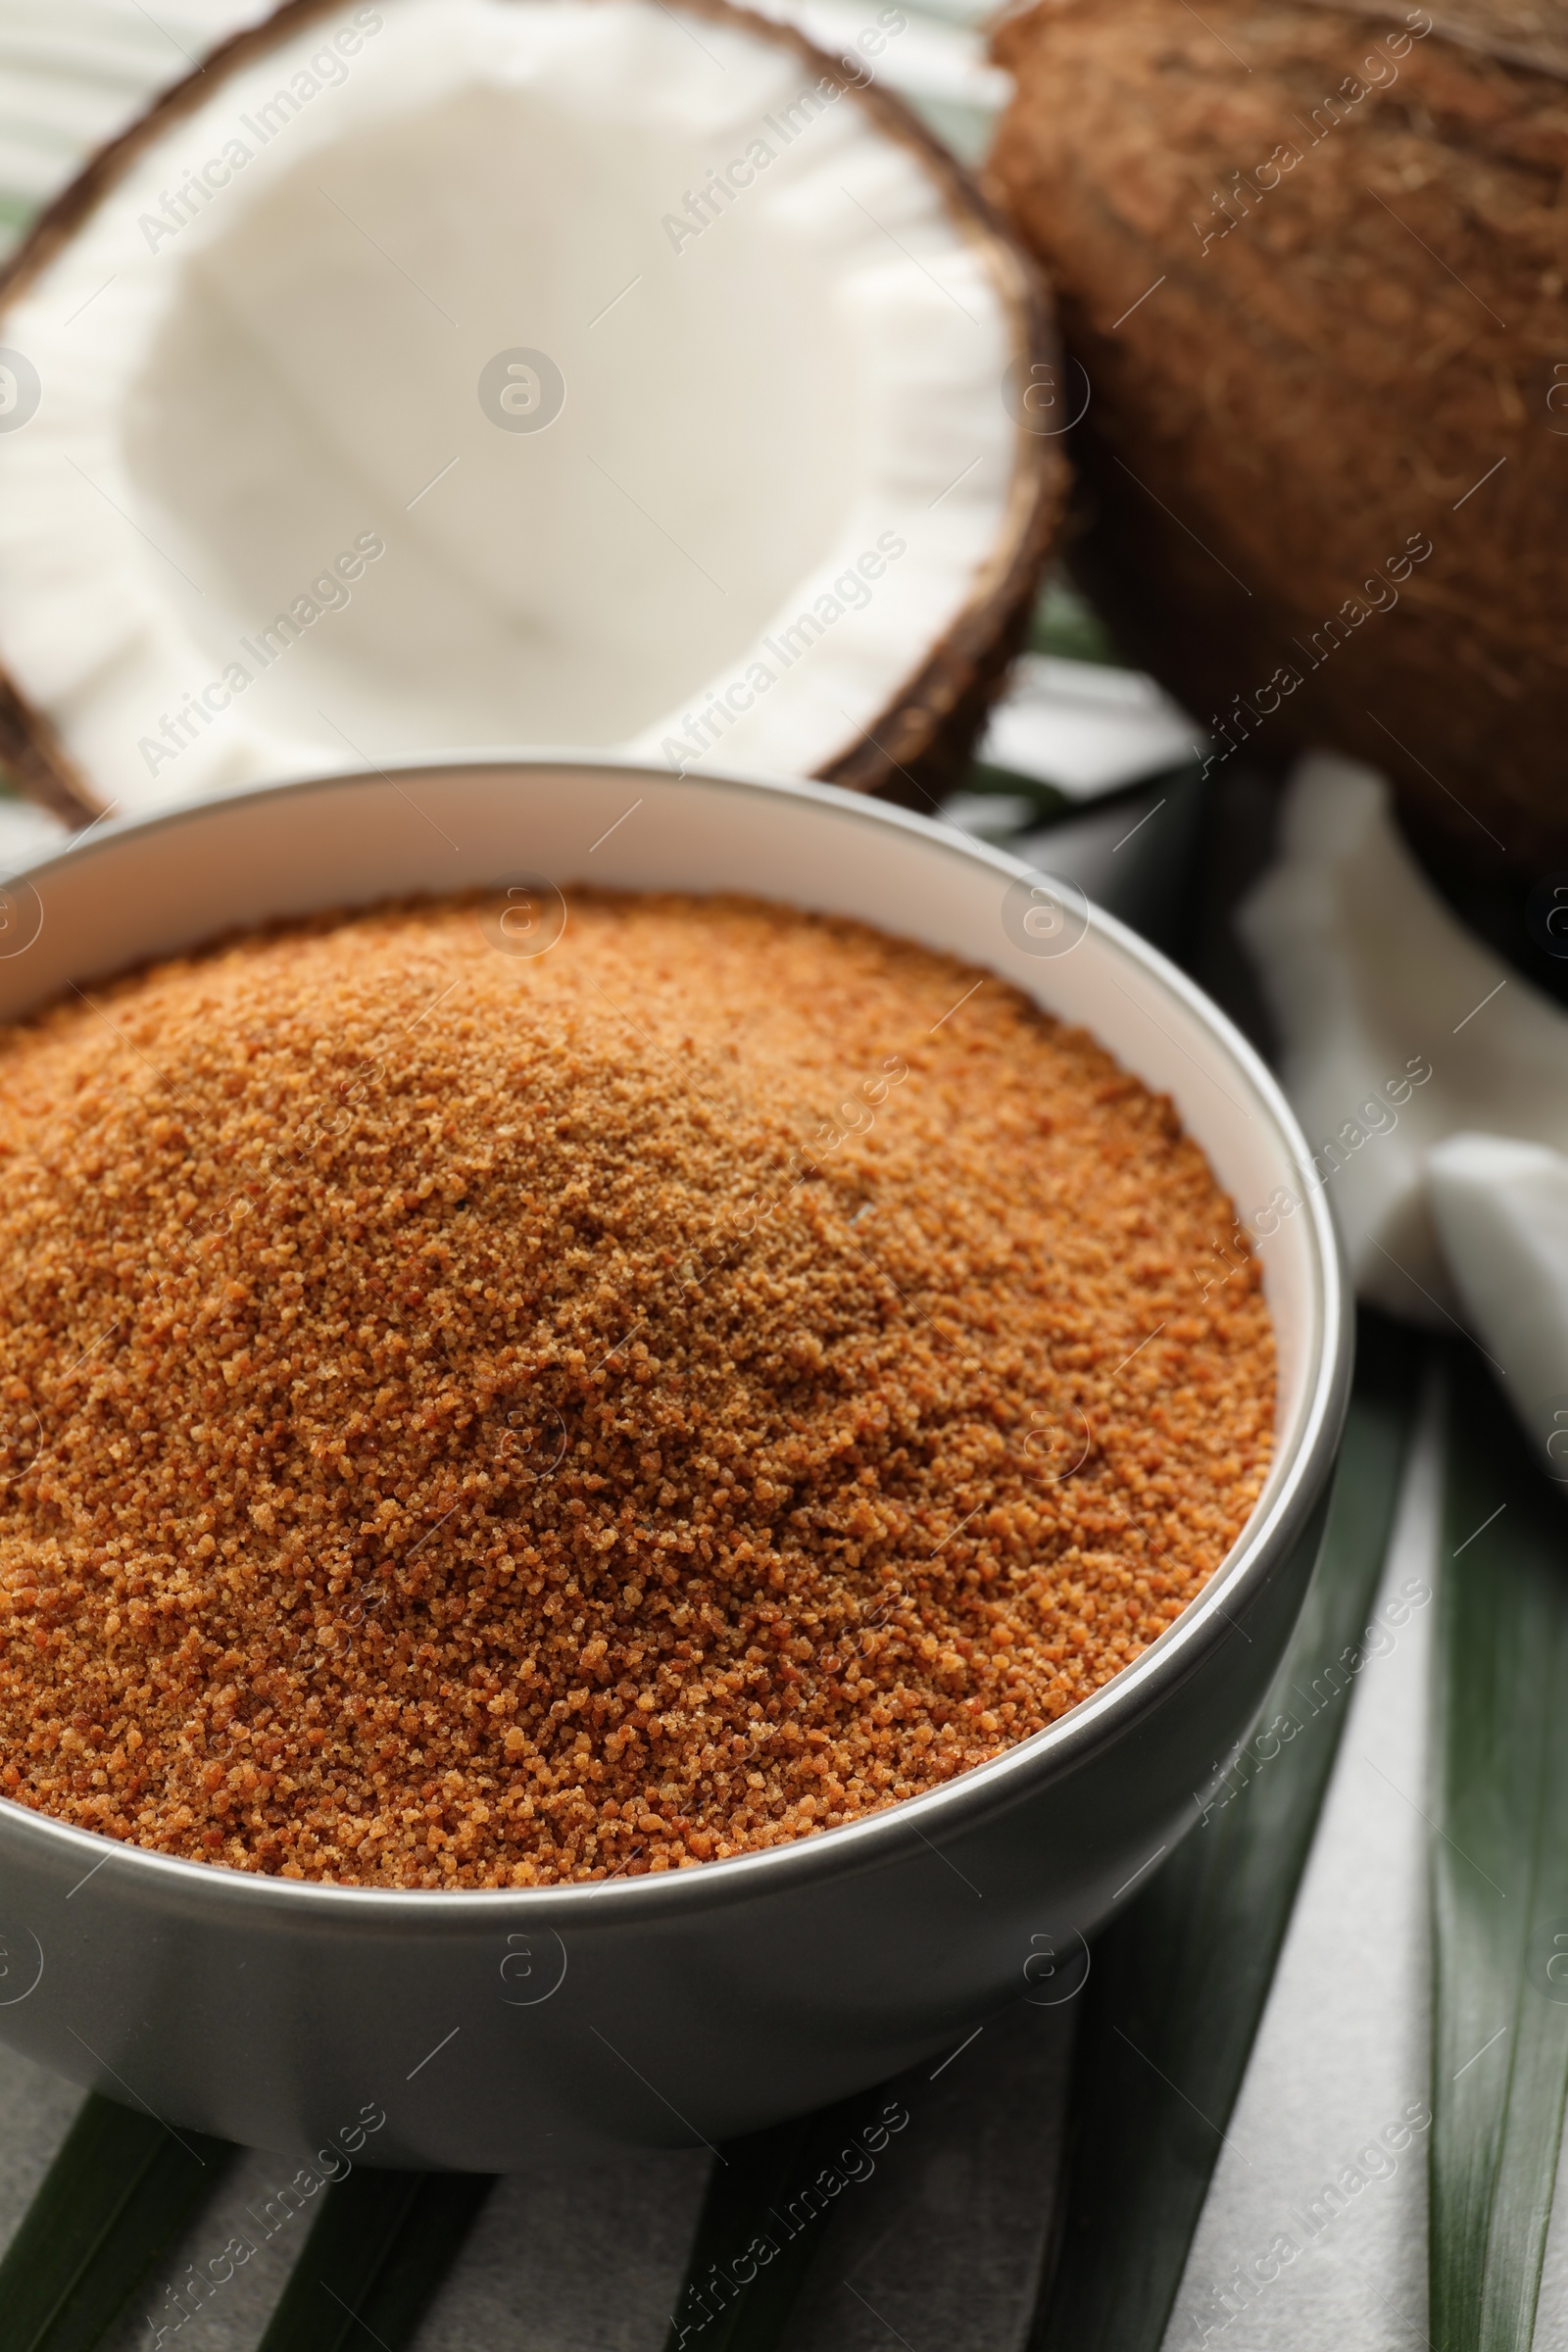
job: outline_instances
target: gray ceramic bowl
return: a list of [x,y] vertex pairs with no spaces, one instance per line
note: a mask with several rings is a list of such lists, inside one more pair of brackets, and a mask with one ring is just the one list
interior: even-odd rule
[[[383,2110],[367,2162],[505,2171],[544,2141],[710,2142],[852,2091],[951,2043],[1014,1997],[1050,1997],[1041,1954],[1071,1958],[1198,1815],[1193,1794],[1250,1725],[1295,1617],[1313,1560],[1348,1381],[1347,1308],[1331,1220],[1314,1194],[1261,1245],[1281,1368],[1277,1456],[1244,1537],[1201,1595],[1145,1655],[1076,1711],[995,1761],[930,1793],[803,1843],[679,1873],[528,1892],[385,1892],[268,1879],[150,1854],[0,1802],[0,2034],[37,2060],[172,2121],[277,2150],[314,2151]],[[416,891],[519,881],[736,890],[860,918],[992,967],[1102,1043],[1174,1102],[1247,1218],[1263,1208],[1307,1158],[1303,1139],[1270,1075],[1213,1005],[1137,937],[1002,855],[906,813],[810,785],[674,776],[610,760],[550,756],[293,783],[115,826],[12,879],[0,910],[0,1016],[238,923]]]

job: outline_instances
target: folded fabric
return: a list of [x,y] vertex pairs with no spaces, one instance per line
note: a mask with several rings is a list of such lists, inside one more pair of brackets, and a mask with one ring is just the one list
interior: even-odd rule
[[1568,1156],[1546,1146],[1469,1131],[1445,1140],[1429,1156],[1429,1191],[1434,1221],[1466,1318],[1553,1477],[1568,1485]]
[[[1301,760],[1287,790],[1279,859],[1239,909],[1238,926],[1255,964],[1278,1030],[1283,1081],[1306,1132],[1310,1156],[1299,1170],[1300,1190],[1328,1190],[1360,1297],[1408,1319],[1446,1330],[1469,1307],[1439,1240],[1426,1179],[1430,1153],[1449,1137],[1479,1131],[1568,1152],[1568,1015],[1466,930],[1424,877],[1392,822],[1386,784],[1374,771],[1338,757],[1316,754]],[[1565,1289],[1563,1331],[1568,1349],[1568,1293]]]

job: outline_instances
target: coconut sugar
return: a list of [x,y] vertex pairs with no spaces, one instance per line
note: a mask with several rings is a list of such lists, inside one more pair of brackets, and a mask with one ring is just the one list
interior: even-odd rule
[[493,906],[423,903],[246,938],[78,996],[0,1037],[0,1785],[18,1802],[155,1850],[290,1877],[418,1887],[534,1885],[682,1867],[812,1835],[946,1782],[1048,1725],[1142,1652],[1197,1593],[1243,1529],[1271,1456],[1275,1350],[1257,1270],[1212,1173],[1167,1102],[997,978],[860,927],[742,901],[573,894],[558,944],[525,956]]

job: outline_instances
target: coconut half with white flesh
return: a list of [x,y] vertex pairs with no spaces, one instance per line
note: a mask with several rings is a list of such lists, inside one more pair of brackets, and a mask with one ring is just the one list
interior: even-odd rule
[[788,28],[707,0],[400,0],[326,8],[299,1],[226,46],[98,158],[33,228],[0,279],[0,755],[24,787],[74,819],[277,777],[464,747],[547,744],[627,749],[698,772],[709,760],[920,797],[954,775],[1016,643],[1056,520],[1066,471],[1050,422],[1054,345],[1042,283],[956,164],[873,76],[906,17],[870,0],[858,41],[830,59]]

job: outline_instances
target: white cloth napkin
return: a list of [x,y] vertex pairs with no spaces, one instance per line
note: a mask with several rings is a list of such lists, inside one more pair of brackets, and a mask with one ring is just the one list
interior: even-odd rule
[[1283,1081],[1305,1130],[1312,1158],[1300,1172],[1303,1184],[1326,1189],[1339,1220],[1359,1294],[1395,1313],[1441,1329],[1450,1327],[1457,1299],[1431,1216],[1426,1164],[1431,1150],[1455,1133],[1475,1129],[1568,1149],[1568,1015],[1463,927],[1427,881],[1392,824],[1386,784],[1374,771],[1334,756],[1314,755],[1300,761],[1287,791],[1278,860],[1241,908],[1237,923],[1252,956],[1281,1038]]
[[1509,1399],[1552,1473],[1568,1477],[1568,1014],[1463,927],[1427,881],[1393,825],[1385,782],[1367,767],[1318,754],[1300,761],[1287,792],[1278,860],[1241,908],[1238,918],[1283,1042],[1283,1078],[1305,1131],[1310,1156],[1298,1171],[1301,1189],[1325,1190],[1335,1210],[1359,1295],[1393,1312],[1438,1329],[1469,1328],[1482,1344]]
[[1428,1189],[1436,1228],[1467,1320],[1553,1478],[1568,1483],[1568,1156],[1544,1145],[1478,1133],[1458,1133],[1435,1147],[1428,1156]]

